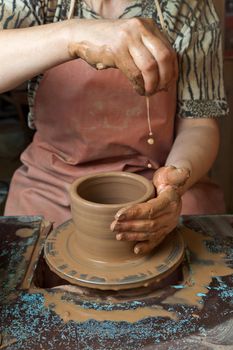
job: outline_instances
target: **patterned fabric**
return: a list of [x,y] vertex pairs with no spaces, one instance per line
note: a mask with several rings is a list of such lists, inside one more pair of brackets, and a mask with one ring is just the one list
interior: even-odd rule
[[[181,117],[195,118],[196,117],[217,117],[226,115],[228,112],[223,83],[223,71],[221,37],[219,21],[214,8],[212,0],[160,0],[160,4],[166,26],[168,39],[178,54],[179,70],[177,115]],[[0,0],[0,28],[19,28],[55,22],[66,19],[70,5],[70,0]],[[127,18],[138,16],[154,18],[157,25],[161,26],[155,6],[154,0],[133,0],[131,6],[127,7],[120,18]],[[29,123],[32,128],[34,124],[33,108],[36,91],[41,80],[42,76],[37,76],[29,82],[29,94],[28,92],[30,110],[29,117]],[[101,18],[87,6],[83,0],[77,0],[75,11],[75,16],[82,18]]]

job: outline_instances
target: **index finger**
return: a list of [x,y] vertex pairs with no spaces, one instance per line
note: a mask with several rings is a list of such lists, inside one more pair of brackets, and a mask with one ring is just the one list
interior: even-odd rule
[[143,33],[142,40],[145,46],[150,52],[155,59],[158,65],[159,77],[159,84],[158,89],[167,88],[173,80],[177,80],[178,73],[176,67],[176,62],[177,58],[175,52],[162,37],[154,35],[149,30],[147,33]]
[[148,216],[151,210],[152,204],[148,202],[144,203],[140,203],[128,208],[123,208],[118,211],[115,216],[115,219],[118,220],[123,221],[123,220],[142,219],[148,219]]
[[115,219],[120,221],[124,221],[136,219],[136,220],[145,219],[150,219],[154,218],[161,213],[161,211],[165,210],[171,202],[176,201],[177,201],[178,197],[177,193],[172,189],[171,189],[163,191],[159,196],[148,201],[148,202],[137,204],[131,207],[125,208],[120,209],[115,216]]
[[129,80],[133,86],[133,87],[139,95],[144,95],[145,93],[144,79],[140,70],[136,65],[134,61],[128,50],[124,53],[124,61],[122,58],[123,54],[119,56],[121,57],[120,58],[116,57],[115,60],[116,65],[118,69],[120,69],[123,73]]

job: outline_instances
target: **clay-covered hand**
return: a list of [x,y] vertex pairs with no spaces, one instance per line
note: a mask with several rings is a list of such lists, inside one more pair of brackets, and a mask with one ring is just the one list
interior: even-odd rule
[[131,207],[122,209],[117,213],[114,221],[111,226],[112,231],[116,233],[117,240],[137,241],[133,251],[137,254],[148,252],[161,243],[166,236],[177,226],[182,206],[181,201],[182,187],[186,182],[190,175],[189,170],[185,168],[178,169],[171,166],[161,168],[154,174],[153,182],[157,191],[157,197],[152,199],[145,203],[135,205]]
[[129,19],[107,20],[79,20],[79,31],[75,30],[75,21],[71,37],[71,41],[68,47],[71,58],[81,58],[98,69],[103,69],[111,67],[118,68],[125,74],[130,81],[137,92],[142,95],[146,94],[150,95],[160,90],[167,89],[172,81],[176,80],[178,75],[177,60],[176,54],[166,38],[157,27],[152,19],[140,18],[133,18]]

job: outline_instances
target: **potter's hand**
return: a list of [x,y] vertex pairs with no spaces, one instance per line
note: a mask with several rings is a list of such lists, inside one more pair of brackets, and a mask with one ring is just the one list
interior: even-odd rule
[[134,253],[147,253],[162,242],[165,237],[177,226],[181,210],[181,199],[182,187],[186,182],[190,175],[188,170],[184,168],[179,169],[170,166],[161,168],[154,174],[153,182],[157,191],[157,197],[145,203],[135,205],[129,208],[122,208],[116,215],[116,220],[112,223],[111,228],[116,234],[116,238],[119,240],[138,241],[134,248]]
[[142,95],[146,94],[150,95],[162,89],[166,89],[173,80],[177,79],[178,71],[176,54],[164,36],[156,26],[152,19],[138,18],[131,19],[111,20],[81,20],[78,34],[74,24],[74,29],[71,36],[71,42],[68,47],[71,58],[75,58],[79,57],[98,69],[103,69],[111,67],[118,68],[125,74],[130,81],[137,92]]

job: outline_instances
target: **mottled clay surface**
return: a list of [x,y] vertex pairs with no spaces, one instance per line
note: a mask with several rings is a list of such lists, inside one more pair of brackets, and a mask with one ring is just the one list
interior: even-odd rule
[[[95,350],[180,349],[230,349],[233,345],[232,329],[233,323],[233,310],[232,301],[233,279],[232,275],[233,259],[233,216],[209,216],[205,217],[189,217],[182,219],[187,228],[183,230],[184,238],[187,243],[184,281],[178,284],[171,284],[161,290],[151,291],[147,294],[135,295],[127,298],[126,291],[121,291],[111,295],[106,291],[102,292],[99,296],[82,294],[81,288],[68,285],[44,289],[31,285],[30,289],[23,290],[22,286],[26,270],[36,243],[40,241],[39,235],[40,227],[39,219],[25,219],[20,221],[16,218],[0,219],[0,233],[2,241],[2,248],[0,254],[1,280],[0,309],[0,332],[2,336],[1,341],[4,349],[11,350],[36,350],[40,349],[49,350],[55,349],[60,350],[82,349]],[[31,236],[26,237],[21,233],[24,228],[31,229]],[[38,263],[34,259],[34,270]],[[42,239],[40,247],[44,246]],[[16,233],[20,229],[20,236]]]
[[133,249],[135,242],[117,241],[114,234],[110,229],[111,224],[117,212],[122,208],[146,201],[153,197],[155,193],[152,183],[145,178],[136,174],[124,172],[113,172],[87,176],[79,179],[72,184],[70,191],[72,216],[73,220],[62,225],[52,232],[46,241],[45,250],[46,260],[51,269],[61,277],[74,284],[79,284],[87,287],[105,289],[124,289],[138,287],[156,280],[159,282],[169,274],[173,272],[181,262],[184,254],[184,245],[182,237],[178,231],[173,233],[155,250],[151,253],[143,256],[134,254]]
[[155,191],[152,182],[141,176],[136,174],[124,172],[110,172],[108,173],[101,173],[80,178],[73,183],[70,189],[71,209],[75,229],[72,239],[76,237],[76,254],[79,256],[83,255],[87,263],[91,260],[95,265],[104,262],[110,263],[114,262],[117,263],[138,258],[133,252],[134,242],[120,241],[116,241],[115,235],[110,229],[111,224],[114,220],[116,213],[122,208],[130,206],[134,204],[144,202],[154,197]]
[[[92,260],[87,258],[86,254],[78,249],[78,239],[76,243],[74,231],[74,225],[72,221],[69,221],[52,232],[46,240],[45,249],[45,254],[46,260],[51,269],[62,278],[67,280],[71,283],[93,288],[108,289],[124,289],[137,287],[157,280],[159,282],[173,272],[182,261],[184,253],[184,244],[182,236],[178,230],[169,235],[165,241],[156,249],[150,254],[130,259],[130,254],[128,259],[118,261],[112,260],[106,261],[99,264]],[[119,242],[115,241],[116,246]]]

